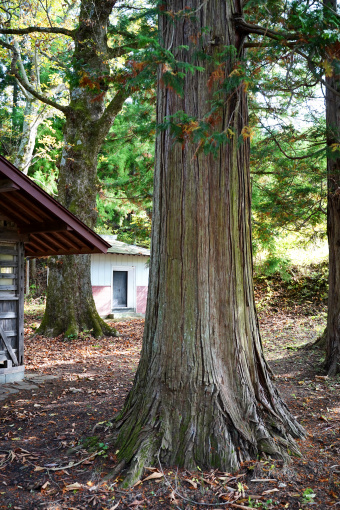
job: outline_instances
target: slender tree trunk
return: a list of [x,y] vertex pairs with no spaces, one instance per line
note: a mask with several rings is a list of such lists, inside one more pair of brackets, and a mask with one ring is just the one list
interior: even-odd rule
[[[329,375],[334,375],[340,371],[340,157],[334,157],[333,144],[339,144],[340,140],[340,98],[328,88],[326,90],[326,114],[327,142],[329,153],[327,160],[327,173],[328,191],[327,214],[327,231],[329,246],[329,282],[328,305],[328,314],[327,327],[324,334],[326,342],[326,357],[325,366]],[[340,92],[340,75],[334,75],[331,77],[326,78],[328,84],[334,89]],[[337,9],[336,0],[325,0],[324,5],[333,9],[336,13]]]
[[17,81],[14,77],[13,80],[13,93],[12,114],[12,123],[13,135],[18,136],[19,127],[18,114],[18,99],[19,93],[18,95],[19,90],[19,86]]
[[[340,143],[340,97],[327,88],[326,91],[326,112],[327,142],[329,153],[327,160],[328,195],[327,212],[327,230],[329,246],[329,282],[328,305],[328,314],[327,327],[325,332],[326,340],[326,360],[325,365],[329,375],[334,375],[340,371],[340,157],[334,158],[334,152],[331,145]],[[326,79],[328,84],[340,93],[340,75],[335,75]],[[324,5],[333,9],[336,13],[337,9],[336,0],[325,0]]]
[[[215,467],[225,470],[236,470],[242,461],[267,453],[273,456],[285,456],[288,449],[296,451],[293,438],[303,436],[303,430],[292,416],[275,388],[272,375],[263,356],[253,295],[250,213],[249,138],[242,141],[248,121],[246,96],[242,84],[220,97],[223,105],[215,119],[219,132],[229,132],[230,142],[218,148],[216,156],[198,151],[197,145],[188,141],[181,146],[166,130],[157,138],[151,261],[148,302],[142,353],[133,388],[128,396],[123,410],[117,418],[114,439],[117,443],[119,464],[130,466],[126,484],[140,478],[144,465],[156,465],[158,456],[162,464],[185,466],[190,469]],[[174,20],[169,14],[160,17],[160,31],[163,45],[175,52],[177,60],[192,62],[194,53],[204,55],[194,63],[204,67],[206,71],[186,74],[183,98],[172,90],[159,85],[157,117],[159,122],[181,110],[191,117],[201,119],[208,114],[214,91],[222,86],[218,79],[210,92],[207,84],[216,68],[212,60],[227,47],[233,45],[241,51],[242,37],[234,31],[233,15],[242,11],[239,0],[211,0],[205,3],[198,0],[166,0],[162,6],[166,13],[188,12]],[[222,67],[227,85],[236,62],[229,56]]]
[[[128,94],[123,92],[118,96],[113,108],[105,108],[105,77],[109,77],[110,73],[107,54],[107,24],[115,1],[83,0],[80,8],[78,35],[75,41],[74,62],[75,79],[70,91],[71,99],[67,114],[64,135],[64,147],[59,171],[58,190],[58,198],[61,203],[90,227],[94,228],[96,220],[97,171],[97,160],[100,147],[114,120],[115,116],[120,110]],[[71,256],[55,257],[51,260],[45,314],[39,332],[48,335],[54,336],[64,332],[68,336],[77,334],[79,330],[88,329],[96,336],[117,333],[114,329],[105,324],[96,311],[90,279],[90,255]],[[86,78],[82,83],[81,77]]]
[[38,128],[46,119],[48,116],[52,115],[52,111],[47,109],[47,105],[41,105],[38,100],[31,98],[33,99],[27,99],[26,102],[22,132],[19,146],[14,163],[14,165],[22,171],[26,176],[32,161],[37,136]]

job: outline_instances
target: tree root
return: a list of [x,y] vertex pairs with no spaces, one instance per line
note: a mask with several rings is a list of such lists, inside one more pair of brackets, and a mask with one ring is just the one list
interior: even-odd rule
[[327,327],[326,327],[321,335],[313,342],[308,343],[304,348],[307,350],[317,349],[317,348],[325,350],[326,346],[327,332]]
[[335,357],[329,365],[326,365],[327,374],[329,377],[333,377],[340,373],[340,361],[339,357]]

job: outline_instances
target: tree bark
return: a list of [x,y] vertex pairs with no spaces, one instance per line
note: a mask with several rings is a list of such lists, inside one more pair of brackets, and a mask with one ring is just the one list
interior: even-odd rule
[[[297,452],[293,437],[303,437],[303,430],[290,413],[275,387],[272,376],[263,355],[253,294],[250,211],[249,139],[243,136],[248,121],[245,88],[241,85],[219,96],[223,105],[215,118],[217,131],[231,133],[229,142],[218,149],[216,155],[203,153],[189,140],[181,146],[166,130],[157,137],[150,277],[145,329],[141,359],[133,386],[122,411],[115,421],[116,430],[113,439],[117,444],[119,465],[129,465],[126,484],[130,484],[140,477],[145,465],[165,464],[183,466],[189,469],[217,468],[228,471],[237,469],[241,462],[265,453],[286,458],[288,449]],[[214,92],[222,86],[218,79],[210,91],[207,84],[216,68],[214,61],[224,48],[233,45],[242,53],[242,35],[236,32],[232,16],[242,11],[239,0],[211,0],[205,3],[198,0],[168,0],[163,3],[164,14],[160,20],[161,43],[175,53],[178,60],[195,63],[204,67],[205,71],[186,74],[183,97],[179,97],[171,88],[158,87],[157,122],[181,110],[191,117],[201,119],[209,113]],[[223,68],[226,85],[236,65],[231,53]],[[193,8],[195,14],[170,15]]]
[[[114,105],[105,109],[105,93],[107,89],[104,81],[110,74],[107,51],[107,23],[115,1],[103,2],[99,0],[82,0],[73,59],[75,72],[78,76],[70,90],[71,101],[67,109],[64,136],[64,146],[59,170],[58,191],[58,198],[61,203],[89,226],[93,228],[96,222],[97,168],[97,160],[100,147],[114,120],[115,116],[120,110],[128,94],[125,90],[117,94]],[[90,255],[75,256],[54,257],[51,262],[45,314],[39,332],[53,337],[63,332],[68,336],[77,334],[82,329],[92,330],[96,337],[106,334],[116,334],[115,330],[107,325],[98,315],[93,298],[90,277]],[[86,75],[88,85],[80,83],[79,76]]]
[[[325,366],[329,376],[334,375],[340,371],[340,158],[332,156],[332,154],[339,154],[339,148],[334,152],[334,144],[340,144],[340,97],[327,87],[326,92],[326,118],[327,142],[329,153],[327,159],[327,173],[328,191],[327,214],[327,231],[329,247],[329,281],[328,304],[328,312],[327,327],[325,331],[326,341],[326,357]],[[340,75],[334,75],[331,77],[326,78],[327,83],[334,89],[340,92]],[[337,10],[337,5],[336,0],[325,0],[324,5],[330,7],[335,13]]]

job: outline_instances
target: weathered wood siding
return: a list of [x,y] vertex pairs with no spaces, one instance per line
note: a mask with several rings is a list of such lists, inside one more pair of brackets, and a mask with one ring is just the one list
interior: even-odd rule
[[18,242],[14,243],[1,242],[0,245],[0,383],[9,382],[14,379],[21,378],[21,371],[23,374],[23,357],[24,341],[23,337],[24,331],[23,319],[24,279],[24,252],[23,243]]
[[112,276],[114,268],[128,269],[132,268],[135,270],[129,273],[130,279],[128,284],[130,296],[132,291],[134,293],[132,301],[133,307],[137,313],[145,313],[147,294],[149,270],[147,266],[148,257],[144,256],[109,254],[98,254],[92,255],[91,268],[91,278],[93,293],[97,309],[100,315],[104,316],[110,314],[112,310]]

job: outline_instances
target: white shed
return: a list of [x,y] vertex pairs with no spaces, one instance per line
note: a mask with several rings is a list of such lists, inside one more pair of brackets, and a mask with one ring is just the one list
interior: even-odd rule
[[147,298],[149,270],[148,265],[148,261],[150,254],[149,249],[127,244],[116,240],[116,236],[103,235],[101,237],[111,245],[106,254],[94,254],[91,258],[91,278],[93,294],[95,302],[99,315],[103,317],[113,314],[124,314],[128,315],[133,314],[145,314]]

